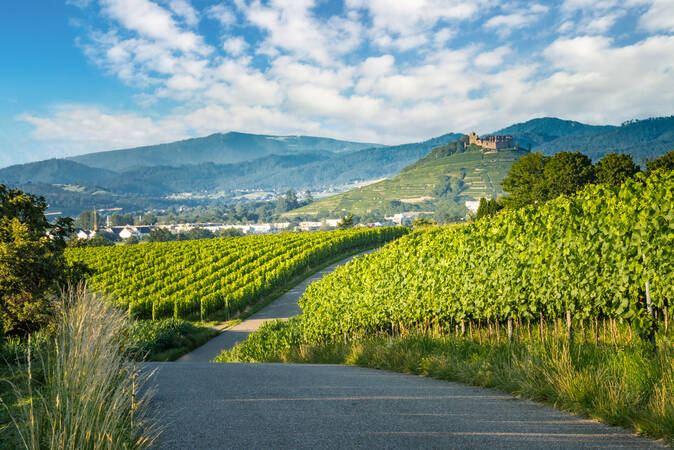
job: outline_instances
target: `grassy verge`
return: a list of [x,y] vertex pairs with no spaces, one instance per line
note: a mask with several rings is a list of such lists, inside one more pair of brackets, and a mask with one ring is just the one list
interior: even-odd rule
[[179,319],[164,319],[156,321],[140,320],[131,321],[129,325],[127,343],[130,359],[150,361],[172,361],[184,354],[202,345],[220,333],[216,328],[200,325]]
[[457,381],[513,393],[519,396],[548,403],[562,410],[632,429],[642,434],[674,442],[674,345],[666,339],[660,339],[656,349],[638,339],[616,345],[607,343],[596,345],[579,342],[569,347],[563,339],[548,339],[544,342],[523,340],[514,343],[476,342],[449,334],[413,332],[394,338],[388,335],[370,336],[346,342],[332,342],[313,344],[302,343],[301,320],[297,318],[287,322],[270,322],[236,348],[220,355],[215,361],[321,363],[348,364],[427,376],[450,381]]

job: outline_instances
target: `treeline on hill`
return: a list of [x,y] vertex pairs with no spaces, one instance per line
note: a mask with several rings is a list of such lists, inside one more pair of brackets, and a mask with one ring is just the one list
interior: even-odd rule
[[[560,152],[552,156],[545,156],[538,152],[527,154],[516,161],[511,167],[507,176],[501,184],[508,195],[499,199],[481,199],[476,215],[477,219],[487,216],[492,216],[505,207],[516,208],[535,203],[542,203],[563,195],[571,195],[591,183],[619,186],[626,180],[640,172],[640,168],[636,165],[630,155],[623,153],[609,153],[594,164],[589,157],[579,152]],[[646,174],[658,169],[672,170],[674,166],[674,151],[671,151],[656,159],[646,161]]]

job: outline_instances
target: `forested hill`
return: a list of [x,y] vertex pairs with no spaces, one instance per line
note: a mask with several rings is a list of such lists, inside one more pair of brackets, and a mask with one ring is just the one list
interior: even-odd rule
[[233,132],[223,134],[219,133],[204,137],[157,145],[87,154],[73,157],[68,159],[93,167],[121,171],[139,167],[156,166],[176,166],[205,163],[228,164],[252,160],[272,154],[283,155],[329,151],[334,153],[354,151],[383,146],[378,144],[343,141],[327,138],[304,136],[283,136],[261,135]]
[[613,130],[616,126],[600,126],[584,124],[579,122],[548,117],[533,119],[525,122],[512,125],[490,134],[501,135],[512,135],[521,146],[526,148],[530,145],[533,148],[544,143],[556,140],[561,137],[580,136],[591,135]]
[[596,161],[609,152],[621,152],[631,154],[637,163],[642,163],[645,158],[652,159],[674,149],[674,116],[628,122],[619,127],[612,127],[595,134],[564,136],[548,142],[543,143],[535,147],[533,151],[539,151],[547,155],[552,155],[560,151],[578,150],[586,154]]

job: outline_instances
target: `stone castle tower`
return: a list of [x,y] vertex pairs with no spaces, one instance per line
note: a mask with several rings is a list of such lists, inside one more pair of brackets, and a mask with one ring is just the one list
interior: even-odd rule
[[497,151],[503,148],[510,148],[514,146],[513,137],[509,135],[503,136],[487,136],[482,139],[472,131],[469,135],[469,144],[474,144],[482,147],[489,150]]

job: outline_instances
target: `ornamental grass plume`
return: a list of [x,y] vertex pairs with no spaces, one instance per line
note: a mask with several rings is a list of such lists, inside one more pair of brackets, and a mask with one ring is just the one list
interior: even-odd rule
[[146,384],[152,373],[141,371],[134,366],[125,362],[124,341],[128,324],[124,313],[97,295],[87,291],[83,284],[63,292],[56,320],[57,330],[50,345],[31,354],[30,343],[25,368],[26,381],[22,387],[14,386],[17,398],[26,398],[17,417],[12,417],[24,448],[34,450],[45,448],[72,449],[129,449],[146,448],[153,445],[159,434],[146,413],[146,405],[151,394]]

